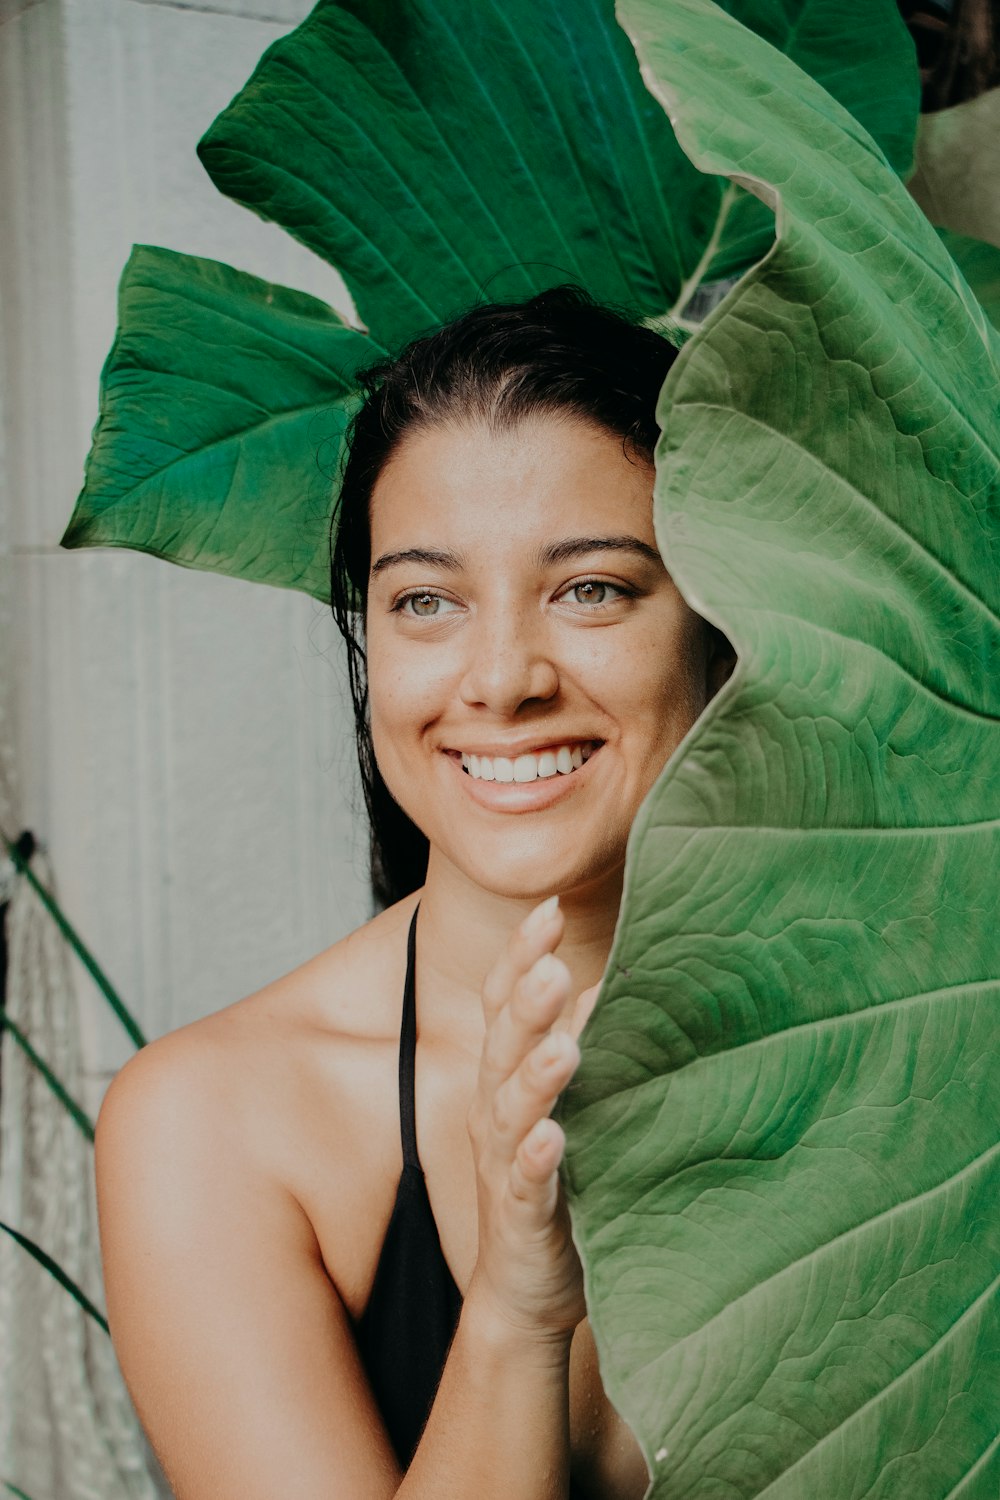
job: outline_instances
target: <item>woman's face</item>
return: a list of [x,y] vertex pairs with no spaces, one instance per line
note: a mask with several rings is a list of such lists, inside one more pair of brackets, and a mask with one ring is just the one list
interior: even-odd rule
[[708,701],[705,625],[680,597],[657,552],[652,519],[653,466],[625,455],[621,438],[583,420],[546,416],[498,433],[476,422],[437,425],[408,434],[378,479],[371,501],[372,566],[367,616],[368,669],[374,751],[388,789],[431,842],[432,860],[444,858],[477,885],[502,895],[535,899],[618,876],[635,813],[667,759]]

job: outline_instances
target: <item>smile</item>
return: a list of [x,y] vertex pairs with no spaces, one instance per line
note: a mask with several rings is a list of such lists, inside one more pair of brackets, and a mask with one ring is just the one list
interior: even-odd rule
[[599,746],[599,741],[585,741],[552,746],[537,752],[521,754],[514,758],[461,753],[461,763],[464,771],[475,780],[494,781],[504,783],[528,783],[557,776],[567,776],[582,766]]

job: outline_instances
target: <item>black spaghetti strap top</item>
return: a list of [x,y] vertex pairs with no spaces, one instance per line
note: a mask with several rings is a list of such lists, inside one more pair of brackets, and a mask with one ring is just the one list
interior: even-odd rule
[[[355,1330],[358,1349],[387,1430],[404,1472],[411,1460],[431,1408],[462,1305],[462,1297],[444,1257],[417,1151],[414,1084],[416,1035],[415,942],[418,905],[409,928],[398,1069],[403,1168],[369,1300]],[[581,1500],[579,1488],[571,1481],[567,1500]]]
[[357,1327],[358,1348],[381,1414],[403,1469],[411,1459],[431,1407],[463,1300],[442,1252],[416,1144],[414,1075],[416,1038],[415,947],[417,908],[410,923],[399,1052],[399,1100],[403,1166],[369,1301]]

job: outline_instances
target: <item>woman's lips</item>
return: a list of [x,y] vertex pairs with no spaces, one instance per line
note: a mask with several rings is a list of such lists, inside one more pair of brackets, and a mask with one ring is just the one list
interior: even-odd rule
[[558,742],[539,749],[516,754],[500,752],[481,754],[461,752],[462,767],[474,778],[488,781],[528,783],[557,775],[567,775],[580,768],[601,742],[595,740]]
[[561,773],[526,781],[502,781],[477,779],[463,769],[461,754],[452,750],[444,752],[467,795],[480,806],[490,810],[512,813],[526,812],[541,809],[580,791],[590,778],[592,763],[598,758],[603,742],[587,742],[594,746],[582,764],[568,773]]

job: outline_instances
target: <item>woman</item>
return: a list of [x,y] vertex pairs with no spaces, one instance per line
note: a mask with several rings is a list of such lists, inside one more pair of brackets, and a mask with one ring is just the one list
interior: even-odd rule
[[564,1138],[549,1113],[580,1059],[576,1039],[592,1004],[616,923],[629,825],[665,762],[733,666],[730,648],[682,599],[657,553],[652,516],[654,407],[675,350],[567,288],[510,307],[479,307],[370,373],[345,468],[333,560],[334,610],[348,636],[377,883],[391,904],[361,929],[265,990],[149,1045],[115,1078],[100,1115],[97,1159],[103,1254],[112,1334],[136,1407],[180,1500],[479,1497],[555,1500],[568,1494],[624,1500],[644,1494],[648,1475],[634,1440],[604,1396],[585,1312],[581,1273],[557,1176]]

